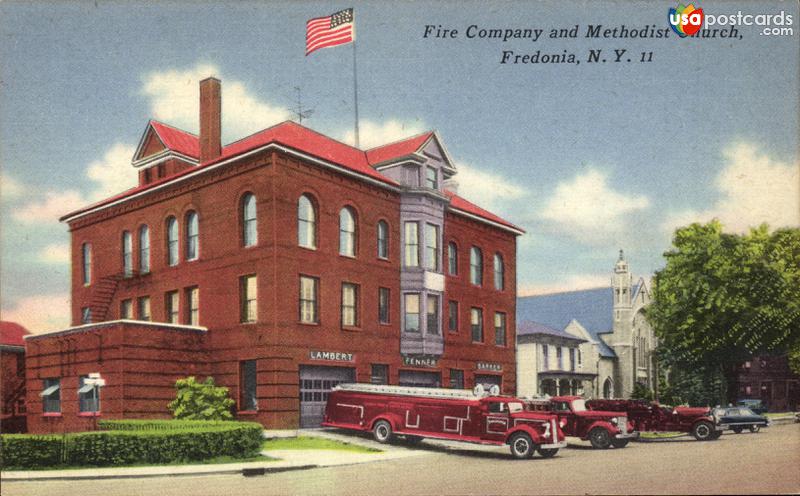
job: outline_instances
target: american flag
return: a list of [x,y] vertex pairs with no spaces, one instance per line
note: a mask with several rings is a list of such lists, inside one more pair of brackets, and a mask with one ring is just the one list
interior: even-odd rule
[[306,44],[306,56],[319,49],[353,42],[355,35],[353,9],[349,8],[335,13],[329,16],[311,19],[307,21]]

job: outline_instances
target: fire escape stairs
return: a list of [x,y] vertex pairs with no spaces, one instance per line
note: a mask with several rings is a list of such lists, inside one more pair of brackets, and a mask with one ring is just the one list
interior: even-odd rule
[[104,277],[99,280],[92,294],[92,298],[89,306],[91,310],[92,322],[100,322],[108,320],[109,307],[113,299],[118,287],[120,281],[125,278],[125,274],[115,274],[115,275]]

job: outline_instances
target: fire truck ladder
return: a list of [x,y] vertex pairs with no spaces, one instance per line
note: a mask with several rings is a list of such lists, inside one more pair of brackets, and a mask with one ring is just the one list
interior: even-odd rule
[[415,387],[353,383],[343,383],[334,387],[333,390],[368,393],[422,397],[448,399],[468,399],[472,400],[479,399],[489,395],[482,388],[474,390],[448,389],[442,388]]

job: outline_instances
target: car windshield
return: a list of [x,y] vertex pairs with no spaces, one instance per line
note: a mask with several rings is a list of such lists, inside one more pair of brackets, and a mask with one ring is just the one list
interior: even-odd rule
[[508,404],[509,412],[511,413],[515,413],[520,412],[524,410],[524,407],[522,403],[518,402],[509,402]]
[[572,402],[572,407],[573,411],[578,412],[587,411],[586,405],[584,399],[577,399]]
[[748,408],[740,408],[739,411],[739,415],[748,416],[754,416],[756,415],[753,411]]

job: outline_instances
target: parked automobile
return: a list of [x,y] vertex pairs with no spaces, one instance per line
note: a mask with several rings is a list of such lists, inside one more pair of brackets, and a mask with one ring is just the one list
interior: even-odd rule
[[633,424],[635,430],[642,432],[648,431],[665,432],[683,432],[690,433],[699,441],[714,440],[719,438],[728,426],[722,425],[710,409],[706,407],[675,407],[663,406],[656,402],[650,402],[642,400],[606,399],[595,399],[586,402],[586,406],[591,410],[597,410],[617,412],[624,412]]
[[768,418],[762,415],[757,414],[749,408],[739,407],[728,407],[726,408],[716,408],[713,414],[718,418],[721,425],[728,426],[734,433],[738,434],[747,429],[756,434],[762,427],[769,426],[770,423]]
[[415,443],[426,437],[483,444],[509,445],[512,455],[517,459],[530,458],[536,452],[546,458],[554,456],[560,448],[567,445],[555,415],[539,412],[524,411],[523,400],[507,396],[498,396],[499,391],[494,386],[488,395],[479,384],[474,391],[462,390],[363,384],[339,384],[333,388],[328,398],[322,426],[372,432],[376,441],[383,443],[391,441],[395,435],[403,435],[408,443]]
[[638,433],[634,431],[633,423],[628,421],[627,417],[624,413],[587,409],[585,400],[579,396],[558,396],[547,399],[534,398],[528,402],[528,408],[533,411],[540,411],[556,414],[559,418],[559,424],[567,436],[572,436],[589,441],[595,449],[605,449],[613,446],[617,448],[624,448],[630,440],[638,437]]
[[740,399],[736,401],[736,406],[748,408],[753,412],[758,415],[762,415],[768,411],[768,407],[759,399]]

